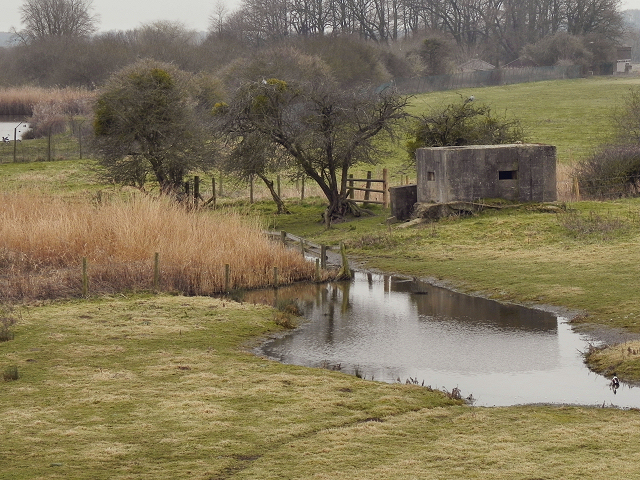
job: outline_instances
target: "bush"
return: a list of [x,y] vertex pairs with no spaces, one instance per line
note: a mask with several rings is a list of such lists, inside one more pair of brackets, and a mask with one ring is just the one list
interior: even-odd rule
[[274,315],[274,322],[281,327],[288,329],[293,329],[299,327],[298,319],[303,313],[300,308],[295,299],[281,299],[276,302],[275,308],[277,309]]
[[17,380],[19,379],[19,375],[17,366],[13,365],[6,367],[3,372],[3,380],[6,381],[12,381]]
[[475,103],[471,97],[461,102],[434,109],[417,119],[409,132],[409,139],[406,146],[411,162],[415,162],[415,152],[417,148],[428,147],[505,144],[522,142],[525,138],[524,131],[518,120],[494,114],[489,106]]
[[594,239],[600,241],[607,241],[616,237],[629,231],[630,226],[620,218],[598,214],[590,211],[588,217],[572,211],[558,215],[559,222],[562,227],[566,229],[568,234],[574,238],[583,240]]
[[12,314],[13,309],[11,305],[7,304],[0,304],[0,342],[4,342],[9,341],[14,339],[14,334],[12,330],[13,325],[17,322]]
[[297,303],[295,299],[281,299],[276,302],[276,309],[281,312],[295,316],[302,316],[303,313]]
[[14,339],[14,334],[11,328],[15,323],[15,319],[8,317],[0,318],[0,342],[10,341]]
[[640,192],[640,144],[630,144],[628,145],[616,145],[604,147],[589,158],[580,162],[576,168],[575,173],[579,186],[581,195],[591,198],[601,199],[606,198],[616,198],[630,196],[637,196]]

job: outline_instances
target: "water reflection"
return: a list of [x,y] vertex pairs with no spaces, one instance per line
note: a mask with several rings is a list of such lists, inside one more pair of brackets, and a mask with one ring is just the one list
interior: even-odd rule
[[357,273],[354,282],[317,285],[306,285],[249,293],[244,300],[251,302],[273,303],[276,297],[297,298],[309,322],[290,334],[261,346],[260,353],[286,363],[318,367],[337,366],[343,371],[386,382],[404,381],[410,377],[438,389],[460,388],[464,396],[472,394],[478,405],[511,405],[525,403],[572,403],[594,405],[640,406],[640,390],[621,385],[615,398],[608,379],[589,372],[582,362],[580,351],[584,350],[589,339],[573,332],[565,320],[550,313],[459,294],[423,282],[383,275]]

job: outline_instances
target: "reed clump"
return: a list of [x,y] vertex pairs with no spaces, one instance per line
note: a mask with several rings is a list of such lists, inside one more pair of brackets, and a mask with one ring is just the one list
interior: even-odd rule
[[[273,267],[278,269],[278,285],[315,278],[315,266],[296,252],[266,238],[258,221],[226,212],[194,211],[165,199],[133,194],[129,199],[114,198],[97,205],[81,202],[22,193],[0,195],[0,288],[5,298],[22,299],[40,299],[81,296],[83,290],[82,259],[86,257],[89,294],[97,294],[154,289],[191,295],[211,295],[229,290],[256,288],[273,284]],[[154,260],[157,252],[159,260],[157,267]]]
[[86,111],[86,106],[90,103],[94,93],[84,88],[76,88],[72,87],[60,88],[45,88],[28,86],[18,87],[0,88],[0,115],[32,116],[34,113],[34,106],[41,104],[53,104],[60,105],[62,110],[74,114],[79,114]]

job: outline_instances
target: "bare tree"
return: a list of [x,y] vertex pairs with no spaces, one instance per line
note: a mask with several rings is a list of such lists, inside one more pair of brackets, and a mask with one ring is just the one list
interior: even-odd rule
[[299,171],[316,182],[330,203],[325,212],[325,221],[328,226],[332,219],[341,218],[348,214],[360,215],[360,210],[348,197],[348,170],[359,163],[374,164],[381,151],[380,135],[393,133],[399,122],[407,116],[405,110],[408,100],[389,89],[378,94],[362,88],[351,91],[342,91],[329,82],[287,82],[272,78],[246,84],[236,92],[234,97],[221,113],[225,116],[221,131],[240,141],[245,137],[258,138],[281,150],[286,155]]
[[21,21],[26,27],[18,32],[14,32],[23,43],[30,43],[35,40],[45,39],[49,37],[82,37],[89,36],[97,30],[98,16],[91,13],[92,0],[27,0],[20,6]]
[[209,17],[210,24],[209,29],[210,32],[214,32],[219,34],[223,32],[225,22],[229,14],[229,10],[223,1],[217,0],[214,6],[214,11]]
[[181,22],[171,21],[157,21],[146,24],[130,33],[137,55],[141,58],[152,58],[160,62],[173,63],[183,70],[198,71],[197,48],[199,43],[198,32],[187,29]]

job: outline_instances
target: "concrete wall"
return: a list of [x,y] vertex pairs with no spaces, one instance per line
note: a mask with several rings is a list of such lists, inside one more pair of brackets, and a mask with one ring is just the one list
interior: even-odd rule
[[390,203],[391,215],[395,217],[399,220],[407,220],[411,218],[414,206],[417,201],[417,185],[411,184],[412,185],[407,185],[392,187],[389,188],[390,198]]
[[514,201],[550,202],[557,200],[556,181],[556,146],[532,144],[512,144],[505,145],[422,148],[417,150],[416,155],[418,184],[416,200],[420,203],[444,203],[456,201],[474,201],[481,198],[502,198]]

